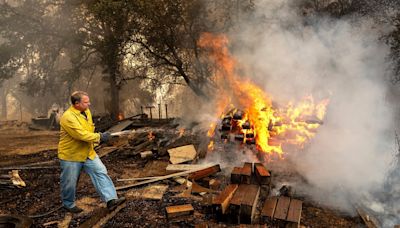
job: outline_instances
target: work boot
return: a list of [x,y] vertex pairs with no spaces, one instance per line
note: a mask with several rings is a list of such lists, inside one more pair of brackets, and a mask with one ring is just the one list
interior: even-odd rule
[[65,208],[68,212],[75,213],[79,213],[83,211],[84,210],[80,208],[76,206],[75,206],[71,208],[69,208],[65,206],[64,205],[64,210]]
[[126,198],[124,197],[119,197],[121,198],[109,200],[107,203],[107,206],[108,210],[113,210],[118,206],[125,202],[126,200]]

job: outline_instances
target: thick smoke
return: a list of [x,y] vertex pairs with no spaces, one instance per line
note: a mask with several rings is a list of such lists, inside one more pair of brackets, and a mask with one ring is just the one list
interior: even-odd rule
[[[309,185],[296,187],[304,189],[317,200],[342,209],[351,207],[351,202],[345,198],[350,196],[355,201],[364,200],[366,195],[383,191],[383,187],[395,150],[393,113],[387,100],[388,68],[387,57],[389,53],[388,47],[378,40],[382,34],[375,30],[376,24],[365,19],[358,20],[325,18],[311,14],[304,16],[298,9],[289,5],[292,1],[270,0],[258,2],[256,6],[258,18],[248,21],[241,21],[240,28],[229,36],[234,41],[233,51],[241,64],[249,68],[247,75],[264,87],[265,91],[276,101],[283,104],[290,100],[298,100],[307,95],[313,95],[316,100],[326,98],[330,99],[324,124],[319,128],[316,136],[304,150],[288,155],[298,172],[305,177]],[[381,214],[385,226],[399,221],[389,221]],[[391,211],[395,208],[385,208]]]

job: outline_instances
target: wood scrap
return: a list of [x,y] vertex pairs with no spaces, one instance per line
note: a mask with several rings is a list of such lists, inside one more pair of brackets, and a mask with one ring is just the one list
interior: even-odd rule
[[274,215],[274,219],[286,220],[288,211],[289,209],[290,202],[290,198],[288,197],[279,197],[276,207]]
[[219,164],[210,167],[201,169],[191,173],[189,176],[189,179],[192,180],[197,180],[217,173],[221,171],[220,165]]
[[286,221],[291,222],[298,226],[300,225],[300,222],[302,210],[302,201],[295,199],[291,199],[287,216]]
[[176,173],[163,176],[156,178],[154,178],[140,182],[127,185],[123,186],[116,187],[116,191],[128,189],[134,187],[142,185],[159,181],[167,179],[174,177],[176,177],[186,175],[200,170],[187,170],[189,171],[184,171]]
[[229,203],[236,191],[238,187],[238,185],[236,184],[230,184],[217,196],[213,199],[213,204],[212,202],[215,211],[219,214],[221,215],[226,213],[228,209]]
[[239,184],[241,183],[241,179],[242,167],[234,167],[231,173],[231,183],[234,184]]
[[192,205],[190,204],[186,204],[184,205],[179,205],[166,207],[167,218],[169,219],[185,215],[190,215],[194,213],[194,209]]
[[153,156],[153,152],[151,151],[145,151],[140,153],[140,157],[143,158],[152,157]]
[[168,164],[168,166],[166,168],[167,171],[183,171],[197,169],[203,169],[209,167],[210,167],[210,165],[196,164]]
[[91,227],[99,228],[105,224],[112,218],[122,209],[126,207],[126,202],[113,209],[115,210],[110,211],[106,208],[100,208],[94,212],[93,216],[79,226],[81,228],[93,228]]
[[169,149],[167,151],[169,154],[170,158],[170,162],[173,164],[177,164],[185,162],[194,160],[197,154],[195,147],[191,144],[192,145],[188,145]]
[[214,193],[217,191],[207,188],[206,188],[200,185],[195,182],[193,182],[192,187],[192,193],[199,193],[197,194],[204,193]]
[[356,206],[356,210],[357,212],[360,216],[364,222],[367,227],[368,228],[374,228],[381,227],[378,220],[374,217],[366,212],[366,211],[359,206]]
[[140,198],[156,200],[161,200],[164,194],[168,188],[168,185],[151,185],[153,186],[148,186],[144,188],[139,190],[131,191],[128,192],[124,195],[128,198]]

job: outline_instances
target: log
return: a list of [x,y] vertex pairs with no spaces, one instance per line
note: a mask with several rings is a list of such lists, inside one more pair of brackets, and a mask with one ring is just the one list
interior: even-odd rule
[[242,198],[241,206],[240,211],[240,223],[251,224],[253,223],[254,218],[258,200],[260,192],[260,187],[257,185],[245,185],[247,194]]
[[190,180],[198,180],[202,178],[207,177],[211,175],[215,174],[221,171],[220,165],[218,164],[207,168],[196,171],[190,174],[189,177]]
[[169,219],[174,218],[185,215],[190,215],[194,213],[194,209],[192,205],[190,204],[187,204],[183,205],[179,205],[166,207],[167,218]]
[[260,163],[255,163],[254,166],[255,175],[257,182],[261,185],[269,185],[270,183],[270,176],[271,176],[269,171]]
[[217,217],[221,217],[222,215],[226,214],[228,209],[229,203],[232,198],[238,187],[238,185],[236,184],[230,184],[217,196],[213,199],[213,208],[217,215]]

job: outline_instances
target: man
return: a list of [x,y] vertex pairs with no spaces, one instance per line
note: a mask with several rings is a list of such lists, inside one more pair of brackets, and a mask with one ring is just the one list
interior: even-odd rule
[[60,179],[62,203],[66,210],[73,213],[79,213],[83,210],[75,205],[75,200],[76,186],[82,169],[89,175],[96,190],[103,201],[107,203],[107,207],[110,211],[125,201],[124,197],[118,198],[115,187],[110,177],[108,176],[106,168],[94,150],[94,143],[107,142],[110,137],[110,133],[94,133],[95,127],[93,123],[91,113],[89,109],[90,101],[87,92],[77,91],[71,95],[71,107],[65,111],[60,120],[60,141],[58,147],[58,158],[60,159],[61,171]]

